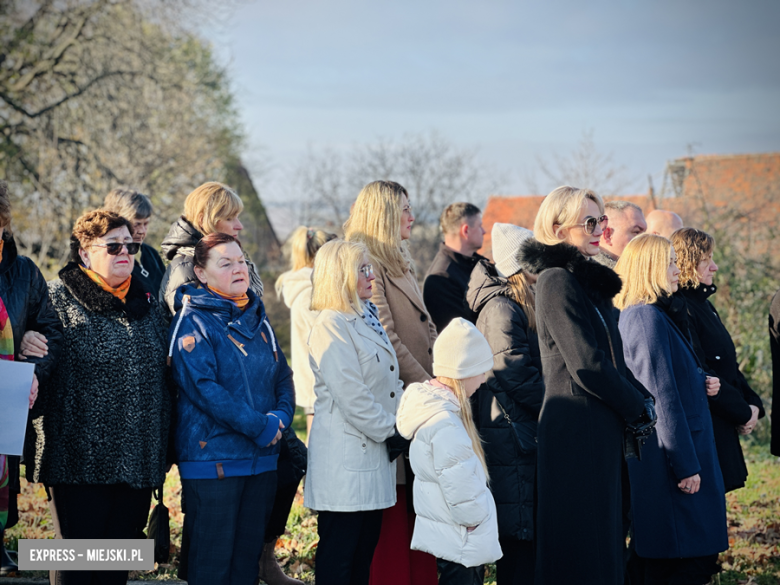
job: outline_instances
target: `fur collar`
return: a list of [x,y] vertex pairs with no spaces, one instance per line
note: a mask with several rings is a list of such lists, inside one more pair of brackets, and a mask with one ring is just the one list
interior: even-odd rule
[[59,273],[59,277],[65,286],[77,300],[81,304],[89,311],[100,313],[122,312],[129,320],[140,320],[148,313],[152,303],[151,295],[144,290],[143,286],[136,278],[132,278],[129,290],[124,303],[111,294],[105,291],[96,284],[80,269],[78,264],[70,261]]
[[528,239],[521,246],[521,255],[523,263],[531,273],[539,274],[544,270],[550,268],[564,268],[574,276],[592,300],[599,302],[604,301],[609,301],[621,291],[622,283],[620,278],[611,268],[585,258],[575,247],[565,243],[554,245],[545,245],[533,239]]

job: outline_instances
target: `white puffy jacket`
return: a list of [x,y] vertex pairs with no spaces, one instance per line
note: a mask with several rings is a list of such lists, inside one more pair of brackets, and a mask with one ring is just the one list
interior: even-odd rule
[[[410,450],[410,461],[416,475],[414,485],[414,505],[417,516],[411,548],[469,567],[495,562],[502,554],[498,539],[496,508],[482,465],[473,450],[471,440],[463,424],[457,399],[452,392],[427,382],[411,384],[404,393],[397,413],[396,424],[399,431],[406,438],[413,438]],[[467,527],[476,527],[473,531],[468,532]]]

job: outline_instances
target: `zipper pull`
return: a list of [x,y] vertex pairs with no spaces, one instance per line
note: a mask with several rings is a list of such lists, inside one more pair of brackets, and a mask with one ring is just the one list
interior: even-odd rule
[[244,344],[241,343],[235,339],[232,335],[228,334],[227,337],[232,341],[245,357],[249,355],[248,354],[244,349]]

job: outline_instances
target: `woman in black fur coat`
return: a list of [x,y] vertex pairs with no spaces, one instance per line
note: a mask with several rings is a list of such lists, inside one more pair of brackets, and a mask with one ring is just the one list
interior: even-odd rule
[[611,300],[621,289],[621,279],[610,269],[591,260],[599,251],[599,237],[607,222],[601,197],[588,190],[560,187],[545,197],[533,227],[537,242],[529,239],[521,248],[527,269],[540,275],[536,285],[536,321],[544,378],[545,392],[538,428],[538,449],[537,584],[622,585],[624,540],[622,513],[622,476],[624,433],[626,425],[650,416],[645,401],[651,396],[626,368],[620,336]]

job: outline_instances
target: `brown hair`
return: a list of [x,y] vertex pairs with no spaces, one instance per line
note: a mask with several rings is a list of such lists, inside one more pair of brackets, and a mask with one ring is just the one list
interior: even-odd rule
[[116,188],[109,192],[104,201],[104,209],[114,212],[124,217],[130,221],[141,220],[149,218],[152,214],[153,208],[149,197],[132,188],[121,187]]
[[448,205],[444,210],[440,218],[440,229],[444,235],[458,232],[462,224],[469,221],[474,217],[480,214],[481,210],[476,206],[467,202],[459,202]]
[[85,212],[77,219],[72,230],[70,246],[71,246],[70,260],[73,262],[79,262],[81,261],[78,253],[79,249],[86,249],[95,240],[103,236],[114,229],[126,226],[131,236],[133,235],[133,228],[131,223],[125,218],[114,212],[101,209]]
[[194,249],[194,266],[205,269],[211,249],[219,245],[233,242],[238,244],[239,248],[243,251],[240,241],[236,238],[230,235],[218,232],[214,232],[207,235],[200,239]]
[[8,193],[7,183],[4,181],[0,181],[0,228],[5,228],[10,224],[11,218],[11,208]]
[[699,262],[714,251],[715,240],[709,233],[690,227],[679,229],[672,234],[671,241],[677,255],[677,265],[680,270],[678,285],[683,288],[697,288],[700,282],[697,270]]
[[530,283],[528,281],[528,273],[524,270],[508,277],[507,282],[509,286],[509,297],[517,303],[526,315],[531,330],[536,331],[535,306],[535,295]]

